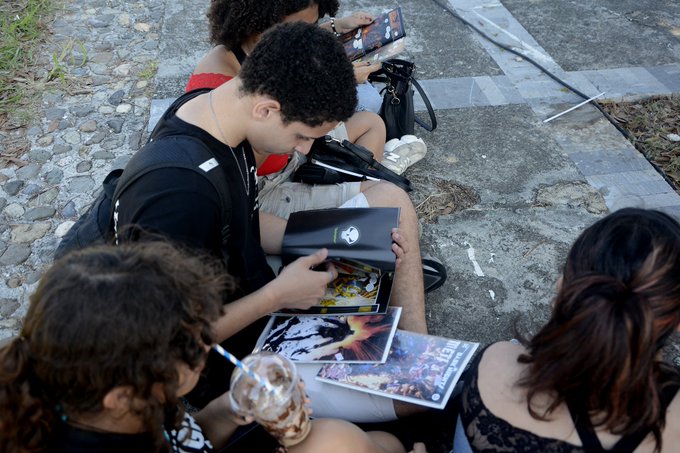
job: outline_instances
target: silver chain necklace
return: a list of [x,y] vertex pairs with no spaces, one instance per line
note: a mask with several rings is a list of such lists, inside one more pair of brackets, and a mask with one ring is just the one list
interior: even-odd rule
[[215,125],[220,133],[223,141],[229,148],[235,161],[245,189],[248,197],[250,193],[250,181],[247,161],[245,151],[242,147],[241,149],[244,166],[243,171],[240,165],[233,149],[228,143],[225,135],[221,127],[215,112],[213,105],[212,99],[212,95],[214,90],[209,91],[209,105]]

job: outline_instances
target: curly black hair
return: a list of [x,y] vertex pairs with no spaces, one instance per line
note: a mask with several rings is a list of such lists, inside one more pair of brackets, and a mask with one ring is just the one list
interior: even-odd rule
[[[133,389],[133,396],[147,402],[138,412],[160,451],[166,442],[161,428],[169,409],[177,402],[176,391],[178,382],[177,363],[182,362],[194,369],[204,362],[206,355],[205,346],[215,341],[211,325],[221,315],[223,292],[233,290],[233,282],[217,261],[183,253],[167,243],[149,242],[118,246],[104,246],[70,253],[56,262],[44,275],[32,297],[20,337],[0,348],[0,452],[42,451],[60,431],[60,417],[95,414],[101,412],[104,396],[116,386],[128,386]],[[164,399],[159,399],[152,390],[157,382],[164,384]]]
[[240,73],[243,93],[266,95],[279,102],[284,123],[297,121],[313,127],[329,122],[344,121],[352,115],[357,104],[356,83],[353,68],[342,46],[332,33],[323,30],[316,26],[298,22],[278,25],[266,32],[242,67]]
[[245,40],[254,35],[262,33],[271,27],[283,21],[285,17],[303,10],[315,4],[319,7],[319,19],[327,15],[334,16],[339,8],[339,0],[270,0],[266,1],[258,0],[212,0],[207,16],[209,20],[209,34],[211,43],[215,45],[223,45],[230,51],[240,47]]

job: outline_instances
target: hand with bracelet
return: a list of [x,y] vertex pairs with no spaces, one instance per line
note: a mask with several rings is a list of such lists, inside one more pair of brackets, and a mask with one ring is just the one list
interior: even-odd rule
[[370,24],[374,21],[374,16],[368,13],[359,11],[361,12],[356,12],[348,16],[341,18],[337,18],[331,17],[330,21],[327,23],[329,28],[337,35],[343,34],[349,32],[362,26]]

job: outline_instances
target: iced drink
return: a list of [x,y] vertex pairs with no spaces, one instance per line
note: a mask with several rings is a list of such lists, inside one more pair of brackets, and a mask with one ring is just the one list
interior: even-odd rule
[[240,415],[251,416],[284,446],[289,447],[302,442],[309,433],[311,426],[309,416],[304,407],[304,401],[305,397],[299,383],[299,378],[296,367],[289,359],[270,352],[260,352],[246,357],[242,362],[255,373],[271,384],[273,391],[267,389],[237,367],[231,376],[230,399],[233,410]]

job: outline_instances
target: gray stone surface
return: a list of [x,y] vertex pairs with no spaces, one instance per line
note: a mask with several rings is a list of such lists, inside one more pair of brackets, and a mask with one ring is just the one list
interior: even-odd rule
[[605,0],[597,2],[578,2],[503,0],[503,4],[565,70],[619,68],[633,66],[651,66],[680,62],[680,40],[672,33],[680,28],[680,6],[679,2],[660,0],[647,0],[643,2],[632,0]]

